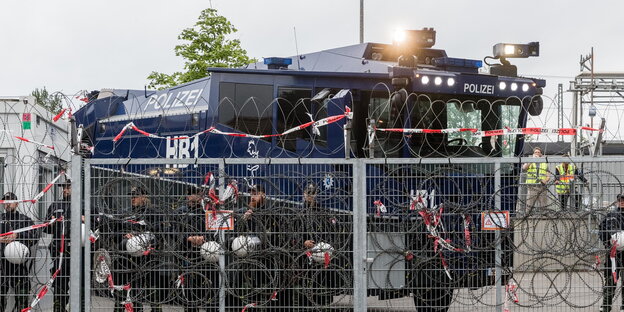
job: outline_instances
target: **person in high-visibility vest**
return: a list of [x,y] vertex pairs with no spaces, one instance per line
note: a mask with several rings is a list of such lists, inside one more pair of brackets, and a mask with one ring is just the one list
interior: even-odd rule
[[[587,182],[578,169],[575,165],[568,162],[563,162],[559,165],[555,167],[555,175],[556,193],[558,194],[560,205],[562,210],[565,210],[566,207],[571,195],[571,190],[574,186],[574,182],[576,178],[584,182]],[[576,192],[575,197],[575,201],[574,203],[577,210],[580,205],[580,194]]]
[[[548,168],[548,164],[544,162],[537,163],[526,163],[522,166],[522,170],[527,172],[525,183],[527,187],[526,209],[528,213],[535,208],[546,208],[548,201],[547,193],[548,195],[547,185],[551,178]],[[534,147],[532,157],[539,158],[543,157],[543,150],[539,147]]]

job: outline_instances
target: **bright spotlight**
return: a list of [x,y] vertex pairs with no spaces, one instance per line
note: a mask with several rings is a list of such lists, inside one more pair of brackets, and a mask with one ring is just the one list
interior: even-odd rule
[[406,40],[407,36],[407,34],[405,30],[403,29],[396,29],[394,33],[393,38],[394,43],[398,44],[402,44]]

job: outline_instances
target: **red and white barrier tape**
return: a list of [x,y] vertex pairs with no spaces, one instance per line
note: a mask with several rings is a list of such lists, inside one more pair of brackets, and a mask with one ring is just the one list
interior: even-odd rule
[[396,132],[414,134],[424,133],[428,134],[435,133],[451,133],[470,132],[474,133],[478,131],[478,129],[472,128],[459,128],[437,129],[429,129],[407,128],[376,128],[375,131],[386,132]]
[[[245,312],[247,309],[252,308],[258,306],[260,306],[256,303],[250,303],[246,305],[245,305],[241,311],[241,312]],[[269,299],[269,303],[271,301],[277,301],[277,291],[274,291]]]
[[329,266],[331,260],[331,256],[327,250],[324,254],[324,267],[326,270]]
[[54,146],[45,144],[43,143],[31,140],[28,139],[23,137],[17,136],[14,137],[20,140],[25,142],[34,144],[36,145],[45,147],[53,150],[55,149]]
[[278,134],[274,134],[254,135],[241,133],[225,132],[212,127],[197,133],[190,136],[184,136],[173,138],[169,138],[150,133],[140,129],[132,122],[126,124],[113,140],[114,143],[121,139],[124,134],[127,130],[131,129],[145,136],[152,138],[168,140],[174,140],[187,139],[201,135],[206,133],[210,133],[235,137],[258,138],[266,138],[283,136],[312,126],[316,133],[319,127],[325,126],[338,121],[344,118],[352,118],[351,110],[347,107],[344,114],[331,116],[315,121],[314,120],[292,128]]
[[387,208],[386,207],[380,200],[376,200],[375,202],[374,200],[375,209],[376,207],[376,212],[375,212],[377,217],[381,216],[382,213],[386,213],[387,212]]
[[126,312],[134,312],[133,305],[130,295],[131,288],[130,284],[122,285],[115,285],[114,282],[111,270],[106,263],[105,258],[102,256],[97,260],[101,262],[101,268],[102,266],[103,273],[107,274],[107,279],[109,288],[112,295],[116,291],[126,291],[126,300],[122,302],[123,305]]
[[466,214],[464,214],[463,216],[462,214],[463,219],[464,231],[464,236],[465,240],[466,250],[469,251],[471,250],[472,242],[471,238],[470,225],[472,221],[470,215]]
[[501,135],[517,134],[532,135],[548,134],[565,135],[575,135],[581,131],[597,131],[601,132],[603,130],[589,127],[567,128],[540,128],[534,127],[532,128],[516,128],[514,129],[510,128],[480,131],[474,128],[459,128],[437,129],[398,128],[375,128],[376,131],[385,132],[396,132],[412,134],[418,134],[423,133],[427,134],[444,133],[456,133],[467,132],[472,133],[473,136],[483,137],[487,137]]
[[214,177],[211,172],[208,172],[205,177],[203,186],[208,186],[209,188],[208,194],[202,198],[202,204],[205,212],[211,212],[213,220],[217,220],[217,206],[223,204],[232,197],[236,200],[238,200],[239,192],[236,180],[231,180],[229,184],[227,185],[225,190],[220,197],[217,196],[215,190],[215,181]]
[[474,136],[481,136],[486,137],[498,135],[516,134],[533,135],[547,134],[566,135],[575,135],[583,130],[588,131],[595,131],[602,132],[602,130],[594,128],[586,127],[579,127],[577,128],[519,128],[513,129],[509,128],[494,130],[480,131],[474,132]]
[[41,197],[43,197],[46,192],[57,182],[60,177],[65,175],[65,174],[62,170],[61,173],[54,178],[42,191],[33,198],[32,202],[34,203],[38,201]]
[[208,186],[209,189],[214,189],[216,184],[216,180],[212,172],[207,172],[207,173],[204,178],[203,185],[204,186]]
[[[41,300],[47,293],[51,289],[54,282],[60,273],[62,268],[63,259],[65,244],[65,224],[63,216],[60,216],[58,219],[54,218],[44,224],[40,224],[39,228],[44,226],[40,225],[48,226],[56,222],[61,221],[62,227],[61,243],[59,249],[59,257],[58,266],[56,270],[52,275],[50,279],[40,288],[35,297],[31,303],[28,307],[22,309],[21,312],[27,312],[31,310],[36,307]],[[4,234],[0,235],[0,236],[4,236]]]
[[66,110],[64,107],[59,113],[52,118],[53,122],[56,122],[65,114]]
[[39,193],[32,199],[16,200],[0,200],[0,204],[20,203],[24,203],[28,202],[35,203],[42,197],[43,197],[62,175],[64,175],[64,172],[61,172],[58,176],[54,178],[52,182],[51,182]]
[[598,269],[601,262],[600,256],[598,255],[595,256],[595,261],[593,265],[592,266],[593,269]]
[[447,276],[450,280],[453,280],[452,275],[451,277],[450,270],[448,264],[445,259],[442,251],[441,253],[440,251],[439,256],[444,269]]
[[[418,213],[422,218],[429,233],[428,237],[433,239],[433,248],[434,253],[438,253],[443,267],[448,278],[452,280],[452,278],[448,264],[445,259],[442,250],[438,251],[439,247],[446,249],[450,251],[459,252],[465,252],[468,250],[453,246],[451,240],[442,238],[437,229],[441,226],[441,217],[443,213],[443,206],[441,206],[436,213],[432,213],[425,209],[420,209]],[[467,239],[470,240],[468,230],[468,235]]]
[[[32,140],[19,136],[13,135],[11,134],[12,137],[19,140],[39,146],[46,147],[46,148],[54,150],[55,148],[54,146]],[[0,132],[10,133],[13,131],[9,130],[0,130]]]
[[14,234],[16,234],[33,230],[41,228],[46,227],[58,221],[59,221],[63,220],[61,219],[52,218],[52,219],[43,223],[30,226],[18,229],[3,233],[0,233],[0,237],[8,236]]
[[138,220],[138,221],[133,219],[129,219],[125,221],[133,224],[136,224],[144,226],[148,225],[147,224],[144,220]]
[[175,283],[177,289],[178,288],[184,288],[185,282],[184,274],[182,274],[178,276]]
[[517,295],[517,291],[518,287],[516,283],[512,281],[508,281],[510,282],[505,286],[506,294],[504,304],[504,312],[510,312],[509,301],[513,301],[514,303],[518,303],[519,299]]
[[68,119],[72,117],[72,109],[70,108],[64,108],[60,110],[58,114],[53,117],[52,120],[53,122],[57,122],[58,120],[62,118],[64,119]]

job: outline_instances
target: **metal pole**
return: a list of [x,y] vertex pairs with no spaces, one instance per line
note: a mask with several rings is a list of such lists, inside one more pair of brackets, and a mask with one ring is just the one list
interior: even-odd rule
[[[503,301],[502,273],[502,262],[501,260],[502,256],[501,235],[500,230],[496,230],[495,233],[496,244],[495,259],[495,267],[496,289],[496,312],[502,312],[504,302]],[[501,199],[500,195],[501,187],[501,166],[500,162],[495,162],[495,186],[494,190],[495,194],[495,210],[501,210]]]
[[[221,253],[219,256],[219,268],[221,272],[220,276],[219,293],[219,312],[226,312],[226,299],[225,280],[227,276],[225,270],[226,262],[225,253]],[[219,194],[223,194],[225,190],[225,162],[222,158],[219,162],[219,169],[218,173],[219,181]],[[219,236],[220,244],[225,251],[225,233],[221,229]]]
[[[573,98],[572,117],[572,127],[577,128],[579,127],[578,120],[578,100],[580,92],[581,91],[577,91],[578,87],[576,85],[576,80],[575,83],[575,89]],[[578,136],[578,131],[574,135],[572,139],[571,146],[571,151],[570,156],[575,157],[573,156],[577,156]]]
[[[593,108],[594,106],[594,99],[593,95],[595,87],[594,80],[594,57],[593,46],[591,49],[591,58],[590,62],[591,68],[591,80],[590,99],[591,104],[590,108]],[[593,115],[591,118],[591,123],[590,127],[593,128]]]
[[352,121],[348,118],[344,126],[344,136],[345,152],[345,156],[344,154],[345,159],[349,159],[350,158],[351,148],[351,137]]
[[367,128],[368,136],[368,142],[369,158],[374,158],[375,156],[375,150],[374,146],[375,136],[375,120],[370,118],[369,123]]
[[[90,241],[85,241],[84,254],[84,288],[83,295],[85,296],[84,301],[84,309],[81,311],[89,311],[91,302],[90,298],[91,270],[91,245]],[[91,220],[91,192],[90,194],[91,186],[90,179],[91,177],[90,166],[86,166],[86,169],[84,173],[85,177],[84,186],[85,201],[84,203],[85,207],[84,211],[85,221],[85,235],[89,235],[88,230],[92,229]],[[85,237],[81,237],[81,241],[85,239]]]
[[360,159],[356,159],[353,165],[353,175],[352,179],[353,183],[353,259],[353,273],[354,277],[353,290],[353,307],[355,312],[363,312],[367,311],[367,282],[366,267],[367,263],[366,240],[367,231],[366,208],[366,164]]
[[360,0],[360,43],[363,43],[364,41],[364,0]]
[[81,266],[81,245],[80,241],[81,231],[81,211],[82,189],[82,181],[81,177],[82,171],[82,158],[77,153],[71,157],[72,179],[71,207],[70,226],[70,249],[71,257],[70,262],[71,266],[62,270],[67,273],[71,271],[70,278],[70,307],[71,311],[81,311],[80,304],[80,291],[82,287],[80,283],[82,271],[80,270]]
[[[563,104],[563,84],[559,83],[561,84],[558,84],[558,102],[557,100],[558,108],[558,128],[563,128],[563,109],[564,111]],[[558,137],[558,141],[563,141],[563,136],[559,135]]]

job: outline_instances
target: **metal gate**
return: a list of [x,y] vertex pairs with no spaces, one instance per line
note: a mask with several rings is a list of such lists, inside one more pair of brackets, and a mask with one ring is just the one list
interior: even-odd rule
[[[72,304],[93,311],[147,307],[169,311],[337,310],[352,311],[567,311],[598,310],[606,292],[616,306],[621,303],[612,279],[609,238],[600,228],[607,214],[617,209],[617,194],[622,194],[622,158],[571,159],[550,157],[539,161],[546,163],[548,181],[534,183],[521,166],[536,159],[184,159],[91,159],[72,162],[75,182],[83,171],[84,189],[74,187],[75,199],[83,192],[85,230],[80,238],[80,223],[72,224],[72,251],[85,241],[83,264],[80,257],[72,257],[72,286],[82,283],[77,268],[83,268],[85,296],[82,304],[78,287],[72,287]],[[563,162],[574,164],[579,170],[564,188],[558,166]],[[72,220],[80,219],[80,201],[73,201]]]

